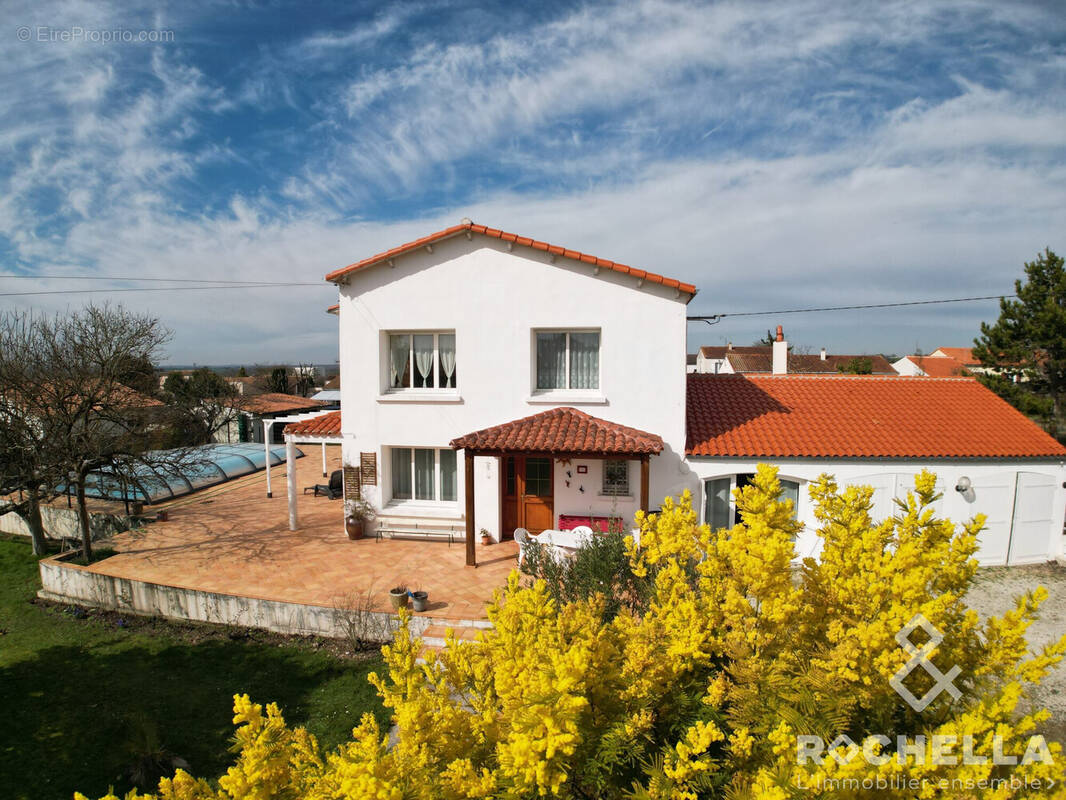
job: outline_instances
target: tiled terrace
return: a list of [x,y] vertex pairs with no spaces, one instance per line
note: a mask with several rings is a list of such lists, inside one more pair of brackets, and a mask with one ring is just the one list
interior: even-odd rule
[[[157,507],[168,511],[169,520],[116,536],[113,541],[117,554],[89,567],[91,571],[127,579],[210,592],[329,607],[350,596],[372,589],[378,596],[377,608],[388,611],[388,589],[399,584],[429,592],[429,617],[451,620],[484,620],[486,604],[516,564],[517,547],[513,541],[487,547],[477,545],[478,568],[465,567],[464,542],[394,539],[349,541],[344,534],[342,501],[302,494],[303,487],[325,482],[321,472],[321,457],[318,445],[303,445],[306,457],[297,460],[299,531],[288,531],[285,464],[274,467],[271,476],[274,498],[267,499],[263,471]],[[329,470],[340,468],[340,447],[330,447]]]

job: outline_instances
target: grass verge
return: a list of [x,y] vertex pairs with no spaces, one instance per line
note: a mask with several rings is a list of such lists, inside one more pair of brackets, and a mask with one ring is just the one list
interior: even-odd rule
[[0,730],[0,782],[5,797],[30,800],[69,800],[75,790],[98,798],[112,785],[120,797],[131,787],[120,776],[138,756],[146,741],[188,762],[192,774],[210,779],[221,775],[231,760],[232,694],[248,692],[256,702],[278,702],[290,723],[305,724],[326,748],[346,740],[364,712],[374,713],[383,724],[388,719],[365,674],[382,666],[379,657],[351,658],[343,656],[338,642],[307,637],[285,637],[254,630],[175,623],[45,604],[35,600],[39,584],[37,562],[27,542],[0,538],[0,704],[6,719]]

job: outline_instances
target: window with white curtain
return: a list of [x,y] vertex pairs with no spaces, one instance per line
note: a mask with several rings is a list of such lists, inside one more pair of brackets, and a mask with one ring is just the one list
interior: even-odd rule
[[449,449],[393,447],[391,451],[392,469],[392,500],[412,500],[426,502],[455,502],[458,496],[456,451]]
[[599,390],[600,331],[537,331],[535,338],[535,364],[536,386],[537,391],[554,390]]
[[457,386],[455,332],[415,332],[407,333],[395,332],[388,335],[387,357],[388,361],[388,390],[395,391],[411,389],[420,391],[433,389],[454,390]]

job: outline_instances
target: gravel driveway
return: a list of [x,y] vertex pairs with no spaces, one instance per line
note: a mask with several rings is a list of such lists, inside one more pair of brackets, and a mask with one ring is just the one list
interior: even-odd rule
[[[1041,607],[1039,619],[1029,628],[1027,637],[1031,647],[1039,648],[1052,642],[1066,634],[1066,566],[1055,564],[1026,566],[981,568],[978,572],[973,586],[966,599],[969,606],[978,611],[983,617],[998,616],[1013,606],[1013,598],[1041,586],[1047,589],[1049,596]],[[1034,699],[1053,713],[1044,732],[1066,744],[1066,661],[1060,663],[1037,689]]]

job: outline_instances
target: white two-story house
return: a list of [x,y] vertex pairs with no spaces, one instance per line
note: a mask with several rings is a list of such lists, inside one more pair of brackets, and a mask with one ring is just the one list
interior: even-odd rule
[[483,530],[496,540],[511,538],[516,527],[535,532],[575,522],[616,520],[627,527],[637,511],[684,489],[686,307],[696,287],[653,273],[462,220],[461,224],[331,272],[326,278],[339,287],[342,434],[346,497],[357,493],[379,510],[377,525],[385,531],[465,534],[471,562],[474,536]]

